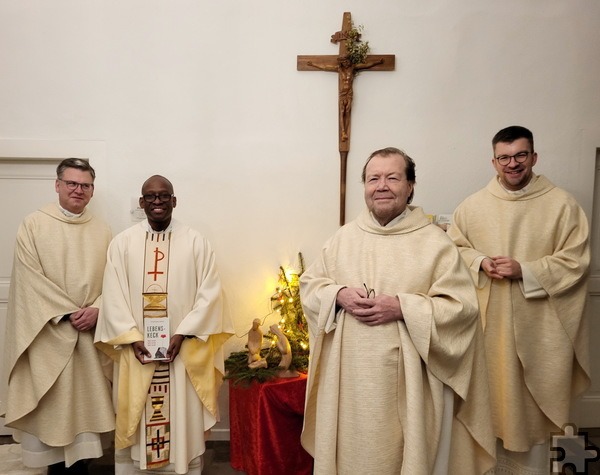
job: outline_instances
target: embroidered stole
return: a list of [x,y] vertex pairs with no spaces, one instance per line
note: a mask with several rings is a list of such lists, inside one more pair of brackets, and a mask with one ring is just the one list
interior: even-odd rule
[[[147,469],[155,469],[169,465],[170,441],[170,381],[169,364],[161,361],[155,361],[156,367],[148,393],[145,410],[146,438],[146,459]],[[168,334],[167,291],[169,260],[169,253],[171,233],[154,233],[148,232],[146,236],[144,271],[143,300],[144,334],[148,336],[148,323],[166,328],[166,334],[162,334],[163,340]],[[163,345],[165,355],[160,354],[161,348],[147,348],[152,354],[154,359],[166,358],[166,349]]]

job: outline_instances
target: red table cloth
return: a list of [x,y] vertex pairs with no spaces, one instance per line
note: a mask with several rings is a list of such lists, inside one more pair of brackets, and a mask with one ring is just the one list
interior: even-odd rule
[[279,379],[263,383],[255,382],[248,386],[240,384],[236,385],[230,381],[229,388],[230,444],[231,466],[236,470],[245,472],[249,475],[280,475],[284,474],[303,475],[311,475],[313,468],[313,459],[301,446],[300,441],[303,419],[306,384],[306,374],[295,378]]

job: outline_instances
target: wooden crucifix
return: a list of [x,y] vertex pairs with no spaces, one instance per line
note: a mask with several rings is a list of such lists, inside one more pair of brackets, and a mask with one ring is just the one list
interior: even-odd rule
[[345,12],[343,16],[342,29],[331,36],[331,42],[335,44],[339,43],[339,55],[297,55],[297,71],[329,71],[338,73],[339,140],[340,166],[340,226],[345,223],[346,172],[347,164],[347,158],[350,147],[350,136],[351,114],[353,95],[353,80],[357,73],[364,70],[391,71],[395,69],[395,55],[367,55],[364,61],[360,63],[353,63],[350,58],[347,46],[348,34],[352,29],[351,12]]

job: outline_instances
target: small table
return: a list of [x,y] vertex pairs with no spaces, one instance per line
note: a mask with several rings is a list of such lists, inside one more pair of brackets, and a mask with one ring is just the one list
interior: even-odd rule
[[249,475],[279,475],[287,473],[298,475],[311,475],[313,470],[313,458],[301,447],[300,436],[302,429],[307,375],[302,374],[297,378],[277,379],[263,383],[254,382],[248,386],[242,384],[236,385],[230,381],[229,388],[230,444],[231,466],[236,470],[245,472]]

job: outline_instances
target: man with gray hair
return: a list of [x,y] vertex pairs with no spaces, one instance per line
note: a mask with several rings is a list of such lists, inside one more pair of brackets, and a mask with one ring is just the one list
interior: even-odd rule
[[0,412],[5,414],[7,427],[14,429],[13,439],[21,443],[23,463],[29,467],[49,466],[48,474],[87,473],[87,459],[102,457],[104,447],[109,445],[115,423],[108,380],[103,371],[100,354],[94,346],[93,338],[101,297],[102,279],[111,232],[107,224],[90,213],[86,207],[94,193],[95,171],[85,159],[69,158],[58,164],[55,187],[59,203],[48,204],[26,217],[18,229],[8,302],[4,357],[4,375],[8,381],[8,393],[1,401],[7,405]]
[[431,223],[420,207],[410,206],[416,181],[414,161],[399,149],[390,147],[372,152],[363,170],[364,194],[367,207],[358,218],[339,229],[322,248],[320,257],[303,273],[300,280],[302,301],[309,328],[311,353],[302,443],[315,460],[316,475],[342,474],[482,474],[494,465],[494,440],[491,432],[482,338],[475,291],[467,269],[457,249],[442,230]]

